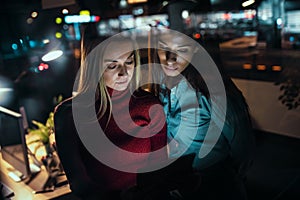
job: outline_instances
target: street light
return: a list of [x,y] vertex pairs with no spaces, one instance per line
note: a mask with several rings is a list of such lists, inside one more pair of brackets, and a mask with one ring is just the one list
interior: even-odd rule
[[63,51],[61,50],[55,50],[51,51],[47,53],[43,56],[42,56],[41,60],[42,58],[42,61],[46,62],[54,60],[58,58],[63,55]]
[[246,7],[256,2],[254,1],[256,0],[248,0],[242,3],[243,8],[244,7]]

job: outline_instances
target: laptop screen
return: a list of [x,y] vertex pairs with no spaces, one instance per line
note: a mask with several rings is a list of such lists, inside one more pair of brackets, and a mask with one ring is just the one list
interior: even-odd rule
[[30,169],[28,157],[27,152],[27,147],[25,139],[25,132],[24,125],[26,126],[28,124],[24,124],[24,119],[26,120],[24,108],[20,108],[21,113],[16,112],[0,106],[0,142],[2,158],[4,160],[12,166],[16,170],[21,173],[19,178],[25,178],[30,176]]

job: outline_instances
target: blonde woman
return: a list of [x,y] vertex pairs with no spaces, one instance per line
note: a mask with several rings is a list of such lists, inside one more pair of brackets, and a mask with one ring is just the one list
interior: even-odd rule
[[[79,78],[79,84],[76,96],[65,101],[57,107],[55,114],[55,134],[58,153],[70,184],[72,192],[78,196],[85,199],[121,199],[120,195],[129,188],[134,187],[137,183],[137,173],[127,171],[126,166],[131,166],[130,169],[137,169],[145,167],[145,163],[149,162],[149,152],[160,150],[163,152],[156,157],[162,160],[167,157],[166,151],[161,150],[166,146],[166,129],[163,108],[155,105],[160,104],[159,99],[149,93],[139,89],[140,71],[140,66],[139,55],[133,41],[128,38],[120,36],[100,42],[96,39],[84,40],[82,47],[82,60]],[[100,160],[88,149],[86,144],[81,139],[80,134],[87,135],[92,131],[90,127],[96,124],[100,126],[109,142],[99,141],[91,141],[98,143],[95,148],[101,148],[110,142],[118,148],[109,150],[101,150],[99,154],[110,161],[119,165],[120,169],[115,166],[110,166],[108,162]],[[74,120],[74,105],[85,110],[91,107],[95,112],[96,117],[96,122],[85,116],[87,121],[79,121]],[[120,150],[133,153],[135,156],[125,156],[117,152]],[[74,104],[77,99],[84,99],[88,96],[95,99],[82,100]],[[123,166],[125,170],[120,170]]]

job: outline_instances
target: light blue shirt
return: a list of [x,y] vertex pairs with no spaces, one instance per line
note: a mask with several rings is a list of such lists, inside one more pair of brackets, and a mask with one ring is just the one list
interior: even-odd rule
[[[175,158],[186,154],[195,153],[196,155],[193,165],[194,169],[203,169],[227,158],[230,153],[230,149],[228,139],[233,137],[233,130],[229,127],[221,127],[216,126],[217,120],[211,120],[211,105],[208,99],[204,95],[199,92],[197,93],[188,83],[184,78],[177,85],[170,89],[170,100],[166,92],[160,92],[160,98],[163,104],[167,122],[167,132],[169,144],[169,158]],[[208,132],[209,126],[213,126],[210,130],[216,131],[225,130],[228,137],[224,136],[223,132],[215,142],[208,139],[204,144],[204,140]],[[198,155],[201,148],[207,148],[212,150],[203,158]],[[162,91],[166,91],[166,86],[162,85]]]

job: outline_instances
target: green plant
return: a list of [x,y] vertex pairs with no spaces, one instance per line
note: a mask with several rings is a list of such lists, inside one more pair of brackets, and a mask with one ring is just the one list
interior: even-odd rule
[[42,123],[35,120],[32,120],[32,123],[38,128],[29,129],[28,133],[31,135],[35,135],[39,138],[31,142],[36,142],[40,141],[44,144],[48,144],[49,142],[49,137],[54,131],[54,121],[53,116],[54,118],[54,113],[52,112],[50,112],[48,119],[47,119],[45,124]]
[[[54,140],[54,112],[50,112],[45,124],[35,120],[32,120],[32,124],[36,126],[33,128],[28,129],[28,137],[30,138],[27,144],[28,145],[30,145],[34,143],[38,143],[35,147],[33,153],[35,154],[38,148],[42,147],[40,146],[46,146],[44,147],[49,148],[48,151],[51,151],[52,145],[53,145],[51,140]],[[62,95],[58,95],[60,96],[54,98],[54,104],[56,105],[62,101],[63,99]]]

